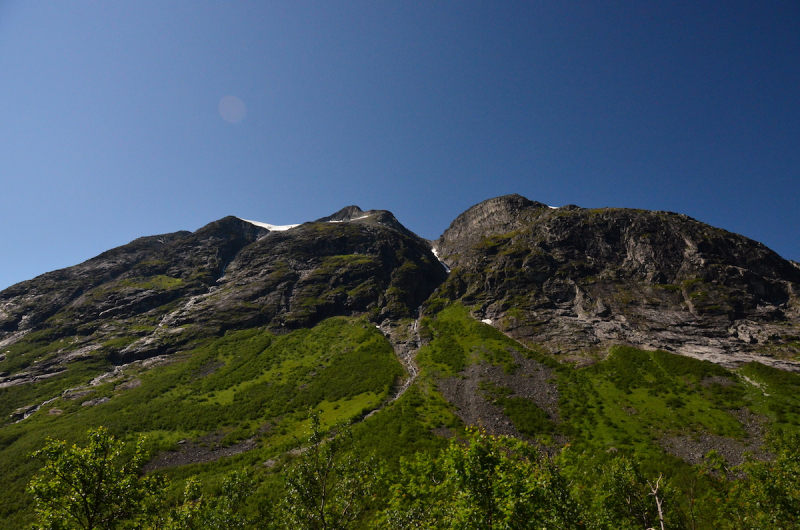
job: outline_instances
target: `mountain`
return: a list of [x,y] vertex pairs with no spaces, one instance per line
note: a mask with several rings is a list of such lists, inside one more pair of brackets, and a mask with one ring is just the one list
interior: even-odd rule
[[619,449],[671,467],[687,476],[709,449],[717,449],[734,465],[749,451],[763,456],[762,443],[768,431],[800,428],[800,314],[800,268],[759,243],[675,213],[612,208],[551,207],[514,194],[484,201],[459,215],[435,242],[408,231],[390,212],[350,206],[312,222],[282,227],[227,216],[196,231],[144,237],[72,267],[49,273],[0,291],[0,473],[10,486],[0,508],[4,528],[23,528],[33,517],[23,490],[37,466],[24,456],[42,446],[46,436],[78,441],[88,427],[103,425],[123,438],[146,434],[152,457],[148,470],[179,478],[194,474],[215,484],[224,471],[244,466],[258,470],[263,492],[272,491],[308,431],[308,408],[320,409],[323,426],[354,419],[358,449],[397,467],[400,456],[435,451],[469,424],[528,440],[553,453],[568,443],[595,459]]
[[[210,224],[193,233],[183,232],[141,238],[76,266],[43,275],[0,292],[0,348],[11,346],[32,332],[48,341],[69,340],[70,346],[28,365],[27,371],[3,375],[0,387],[65,371],[67,363],[102,351],[116,364],[172,353],[202,338],[219,335],[230,329],[264,326],[277,332],[310,326],[332,315],[368,314],[372,321],[409,317],[447,275],[426,242],[403,227],[388,211],[361,212],[357,207],[348,207],[326,219],[285,230],[271,230],[231,216]],[[354,211],[359,214],[355,220],[347,216]]]
[[571,205],[555,209],[514,194],[485,201],[462,213],[434,244],[438,255],[453,271],[441,289],[446,298],[470,305],[476,318],[491,320],[496,327],[523,342],[542,344],[555,354],[576,355],[603,351],[613,344],[626,344],[647,349],[660,349],[732,366],[753,360],[796,371],[797,340],[800,334],[800,267],[753,240],[702,223],[681,214],[612,208],[586,209]]

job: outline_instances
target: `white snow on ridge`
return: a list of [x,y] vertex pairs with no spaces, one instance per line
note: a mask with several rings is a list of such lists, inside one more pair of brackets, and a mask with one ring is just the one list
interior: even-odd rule
[[332,223],[339,223],[347,221],[352,221],[362,219],[369,217],[370,217],[370,213],[362,216],[349,219],[341,220],[330,220],[327,222]]
[[482,321],[480,322],[490,325],[492,324],[492,320],[487,318],[487,319],[480,320]]
[[265,223],[239,218],[241,220],[252,224],[266,229],[272,231],[285,231],[295,227],[300,225],[299,224],[283,225],[273,225]]
[[549,206],[548,204],[548,208],[553,209],[559,209],[559,207]]

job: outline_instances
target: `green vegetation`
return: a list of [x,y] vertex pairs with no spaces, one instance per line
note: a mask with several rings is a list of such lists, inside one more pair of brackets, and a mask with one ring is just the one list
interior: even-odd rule
[[774,419],[775,424],[785,430],[796,431],[800,425],[800,374],[785,371],[754,362],[741,367],[740,373],[749,379],[753,384],[757,385],[752,407],[755,411]]
[[[248,448],[231,457],[199,459],[195,464],[161,469],[145,476],[164,482],[157,502],[142,502],[142,528],[267,528],[271,526],[361,528],[407,527],[526,528],[535,523],[552,528],[625,529],[659,527],[662,518],[667,528],[783,528],[769,512],[794,522],[800,463],[792,437],[800,422],[800,376],[753,363],[734,371],[688,357],[621,346],[610,349],[607,357],[583,369],[560,363],[537,348],[525,348],[493,327],[476,321],[462,304],[432,300],[419,328],[426,343],[417,356],[420,372],[416,383],[392,404],[385,401],[404,375],[388,341],[365,319],[339,317],[279,336],[260,328],[227,332],[148,370],[132,364],[119,376],[89,387],[88,381],[109,369],[103,350],[123,347],[134,335],[121,335],[107,341],[95,357],[70,364],[68,371],[36,384],[0,389],[5,412],[57,398],[24,421],[0,426],[0,471],[8,486],[0,502],[0,521],[7,528],[23,528],[33,520],[33,497],[23,492],[42,460],[25,458],[34,452],[56,462],[60,457],[44,434],[73,443],[95,443],[82,430],[102,426],[125,442],[147,436],[145,445],[114,449],[113,470],[145,450],[163,456],[194,449]],[[528,358],[536,361],[558,393],[558,413],[552,416],[505,384],[483,380],[479,392],[498,407],[517,430],[558,456],[552,460],[527,443],[468,430],[435,388],[442,379],[467,377],[479,362],[498,367],[507,381],[527,377]],[[664,450],[666,438],[695,442],[709,435],[743,446],[753,440],[741,414],[761,415],[774,436],[775,462],[747,461],[736,469],[712,451],[695,467]],[[43,334],[32,334],[10,348],[5,364],[70,350],[74,344]],[[324,497],[331,512],[325,516],[318,501]],[[76,400],[60,393],[75,387]],[[40,503],[41,522],[49,508]],[[347,430],[335,426],[356,420]],[[343,506],[361,507],[345,514]],[[321,494],[322,481],[332,488]],[[339,523],[320,525],[321,518]]]
[[418,361],[422,367],[438,375],[454,375],[468,366],[480,361],[502,366],[507,373],[512,373],[518,368],[511,352],[516,352],[551,366],[558,365],[554,361],[535,350],[525,348],[493,327],[476,321],[470,317],[466,308],[458,302],[441,308],[434,316],[422,318],[420,333],[423,338],[430,340],[430,344],[422,348],[418,356]]
[[[215,493],[203,493],[196,477],[186,479],[183,494],[170,499],[167,478],[159,475],[142,477],[138,472],[144,459],[140,443],[131,457],[122,457],[125,446],[102,429],[89,431],[89,444],[84,448],[53,440],[34,455],[44,460],[44,470],[31,481],[30,489],[36,495],[38,528],[55,530],[131,528],[181,530],[301,528],[305,530],[370,528],[483,529],[551,528],[558,530],[631,530],[655,528],[682,530],[713,528],[725,530],[785,530],[800,525],[800,440],[795,436],[774,437],[770,443],[777,456],[772,462],[749,461],[738,468],[728,469],[718,453],[711,451],[692,485],[682,490],[674,478],[660,471],[657,475],[646,471],[636,457],[612,456],[592,471],[600,476],[596,482],[587,481],[588,469],[574,479],[566,469],[577,461],[573,449],[567,448],[554,460],[520,439],[490,435],[479,429],[467,429],[464,439],[454,439],[436,454],[422,453],[401,460],[399,470],[366,460],[353,450],[351,430],[345,424],[325,433],[316,413],[311,414],[311,433],[304,450],[285,469],[272,497],[259,493],[268,480],[258,479],[250,468],[227,473]],[[728,472],[738,477],[728,481]]]
[[559,370],[560,412],[564,423],[558,428],[573,440],[573,444],[590,445],[599,448],[626,447],[655,456],[658,452],[656,441],[666,435],[690,435],[706,433],[737,438],[746,436],[742,426],[728,411],[742,407],[747,390],[734,373],[711,363],[658,351],[649,352],[627,347],[617,347],[612,349],[607,359],[583,370],[576,370],[565,367]]
[[516,429],[521,433],[533,438],[539,435],[552,433],[555,429],[555,424],[549,417],[547,413],[530,400],[518,397],[508,397],[513,393],[511,389],[494,385],[491,381],[481,382],[481,388],[484,392],[486,398],[503,409],[503,413],[512,421]]
[[379,527],[399,529],[410,528],[446,528],[481,529],[530,528],[581,529],[587,526],[580,508],[570,493],[568,484],[555,468],[530,445],[512,438],[490,436],[478,430],[468,430],[467,435],[468,443],[453,442],[434,459],[424,454],[404,462],[399,475],[387,478],[391,484],[388,505],[382,512]]
[[120,286],[125,287],[150,290],[166,290],[175,289],[183,286],[184,284],[183,280],[179,278],[174,278],[163,275],[156,275],[147,277],[126,279],[119,282]]
[[283,516],[283,526],[305,530],[340,529],[347,528],[362,515],[373,492],[375,477],[374,469],[356,453],[342,454],[353,443],[350,429],[344,428],[328,437],[321,431],[318,414],[311,414],[312,432],[307,442],[308,449],[285,474],[285,495],[280,508]]
[[[130,365],[122,378],[110,378],[95,386],[78,389],[78,398],[58,397],[67,388],[80,387],[107,369],[105,359],[72,362],[64,374],[30,385],[0,388],[5,418],[16,408],[58,398],[22,422],[0,427],[0,473],[8,486],[0,501],[0,520],[6,528],[21,528],[30,517],[30,498],[22,493],[36,465],[24,456],[44,446],[46,435],[79,443],[86,427],[101,426],[126,441],[146,434],[148,450],[153,454],[181,449],[177,441],[190,440],[213,447],[231,446],[248,439],[256,443],[258,448],[237,457],[166,470],[167,476],[188,478],[192,473],[207,484],[219,484],[220,477],[245,461],[252,463],[279,455],[297,445],[308,427],[307,412],[310,406],[320,411],[320,421],[325,428],[341,421],[359,418],[380,405],[404,373],[386,339],[366,320],[337,317],[324,321],[316,327],[276,336],[260,328],[231,332],[172,359],[170,363],[148,369]],[[83,402],[109,399],[93,406],[82,406]],[[27,351],[23,344],[15,351]]]
[[89,444],[86,448],[70,447],[63,441],[48,439],[45,447],[33,453],[32,457],[45,459],[43,474],[35,476],[30,484],[29,489],[36,502],[36,514],[42,529],[51,530],[114,530],[132,519],[137,519],[144,514],[152,497],[158,494],[161,484],[159,476],[139,476],[146,457],[140,443],[131,459],[123,465],[117,465],[124,444],[110,436],[103,427],[89,432]]

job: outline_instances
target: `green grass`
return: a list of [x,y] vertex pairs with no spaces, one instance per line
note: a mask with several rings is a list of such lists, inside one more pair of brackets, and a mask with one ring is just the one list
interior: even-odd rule
[[[222,446],[256,436],[260,446],[254,451],[221,461],[193,465],[165,472],[176,479],[195,474],[214,484],[231,466],[256,465],[297,445],[308,429],[307,412],[312,407],[320,410],[324,426],[362,416],[379,405],[404,373],[388,342],[376,328],[364,319],[338,317],[325,320],[315,327],[277,336],[261,329],[230,332],[221,338],[207,340],[200,347],[174,358],[174,362],[145,371],[134,366],[127,368],[127,376],[139,378],[141,386],[125,390],[116,388],[122,380],[96,386],[92,394],[76,400],[60,398],[22,422],[0,427],[0,472],[7,485],[0,502],[0,527],[21,529],[30,518],[30,501],[22,491],[38,464],[27,459],[25,455],[43,446],[46,435],[79,443],[88,428],[104,425],[115,435],[130,440],[146,433],[151,453],[177,448],[177,441],[215,433],[222,436]],[[107,368],[103,358],[73,363],[65,374],[36,384],[0,389],[0,403],[6,418],[15,408],[59,396],[63,389],[84,384]],[[111,401],[97,406],[80,406],[83,401],[105,396]],[[19,355],[43,347],[40,341],[16,348]],[[63,411],[59,416],[47,414],[52,407]]]
[[516,351],[523,355],[533,358],[550,366],[558,365],[553,360],[534,350],[526,348],[493,327],[477,321],[470,316],[467,309],[460,303],[437,306],[438,311],[433,315],[422,318],[420,335],[431,342],[418,353],[418,361],[424,369],[442,376],[454,375],[468,366],[481,361],[496,365],[502,366],[507,373],[513,373],[517,367],[511,352]]
[[[612,348],[608,358],[588,368],[577,370],[565,367],[559,370],[560,411],[564,422],[559,428],[573,439],[575,444],[598,447],[626,447],[641,452],[660,453],[655,441],[662,436],[707,433],[736,438],[745,437],[742,425],[727,411],[744,406],[748,390],[734,373],[711,363],[658,351],[650,352],[622,346]],[[725,386],[717,382],[704,384],[708,377],[716,377],[729,382]]]
[[769,417],[777,428],[785,430],[797,430],[800,425],[800,374],[785,371],[754,362],[744,365],[739,372],[761,387],[753,389],[756,396],[752,408],[756,411]]
[[179,278],[175,278],[164,275],[156,275],[147,277],[126,279],[119,282],[120,286],[125,287],[152,290],[169,290],[179,288],[184,285],[184,281]]

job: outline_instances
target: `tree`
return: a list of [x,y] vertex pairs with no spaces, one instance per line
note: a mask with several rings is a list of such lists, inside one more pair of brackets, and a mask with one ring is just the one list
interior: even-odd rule
[[768,444],[776,454],[775,460],[763,462],[751,460],[734,469],[744,476],[733,484],[724,505],[726,528],[735,528],[739,530],[779,530],[800,529],[800,436],[779,434],[768,440]]
[[340,530],[350,527],[363,512],[372,490],[374,475],[367,464],[355,455],[345,452],[353,439],[348,427],[342,427],[327,439],[321,430],[318,413],[311,413],[312,431],[307,449],[298,458],[288,471],[285,480],[285,496],[282,507],[287,527],[312,530]]
[[39,528],[46,530],[113,530],[120,527],[122,522],[142,514],[146,502],[162,491],[163,480],[158,477],[142,476],[141,469],[147,457],[143,449],[143,438],[138,441],[133,457],[125,463],[120,462],[120,456],[125,445],[113,437],[102,427],[89,431],[89,444],[85,447],[69,446],[63,441],[48,438],[45,447],[30,456],[45,459],[45,464],[40,475],[34,476],[27,490],[34,495]]
[[647,478],[642,472],[637,461],[626,457],[617,457],[605,466],[599,492],[600,514],[597,518],[600,525],[616,529],[640,529],[644,530],[654,528],[685,528],[684,516],[675,503],[675,492],[662,472],[657,478]]
[[527,443],[510,437],[490,435],[481,430],[469,429],[466,445],[454,440],[436,459],[420,454],[415,460],[402,462],[400,481],[390,487],[390,505],[382,514],[382,523],[394,528],[518,529],[537,528],[562,529],[579,529],[585,527],[580,507],[570,494],[568,484],[552,462]]
[[229,530],[250,528],[254,525],[254,521],[242,513],[243,504],[252,493],[255,485],[250,472],[234,471],[223,478],[222,491],[219,496],[208,496],[201,494],[201,484],[196,478],[189,478],[186,483],[182,503],[168,509],[162,505],[150,515],[146,529],[151,530]]

